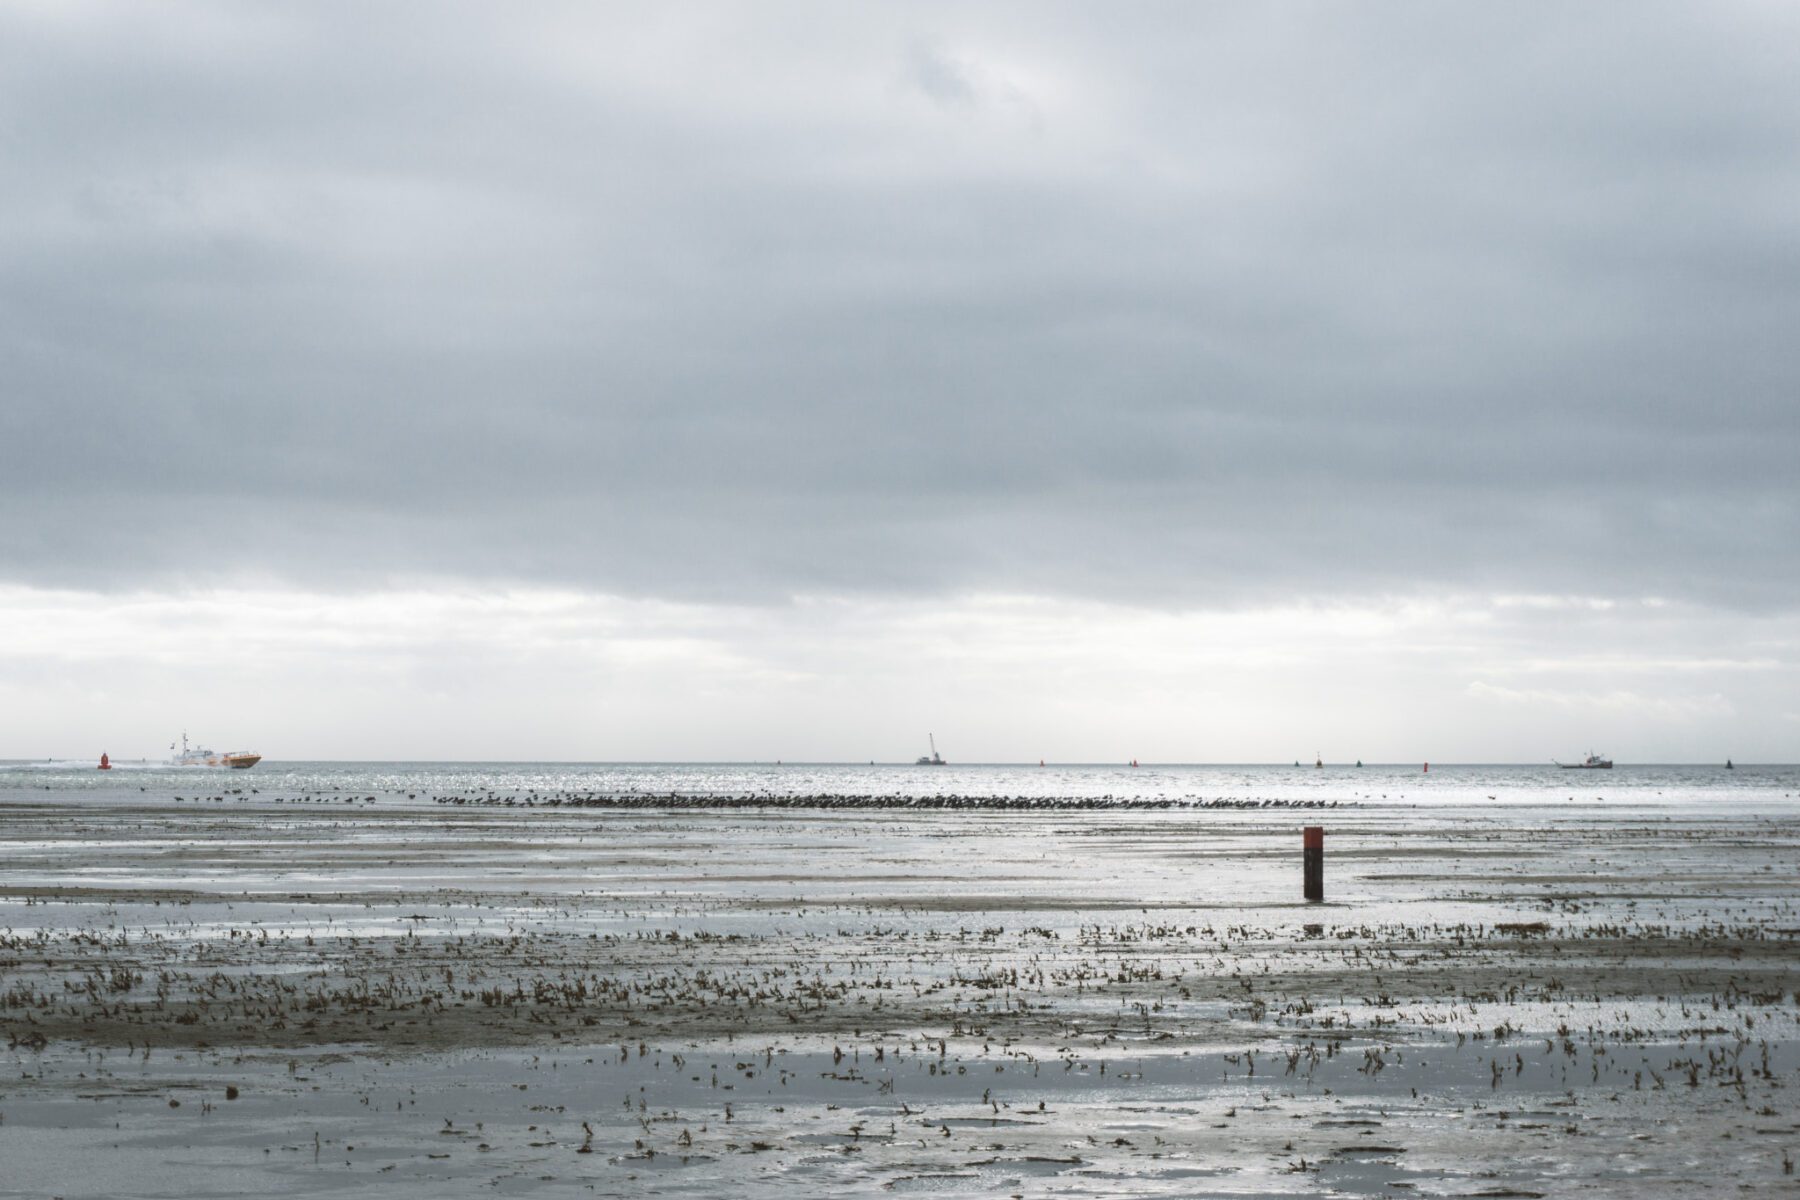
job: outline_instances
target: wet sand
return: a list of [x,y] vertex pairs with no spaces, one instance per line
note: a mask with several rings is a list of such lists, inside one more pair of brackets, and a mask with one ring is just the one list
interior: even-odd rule
[[[1322,811],[1246,805],[980,809],[863,804],[553,805],[392,793],[192,796],[133,792],[95,799],[9,797],[0,806],[0,1195],[463,1194],[732,1195],[925,1192],[1036,1195],[1614,1195],[1799,1192],[1800,1111],[1790,1100],[1800,1064],[1800,913],[1792,878],[1800,826],[1781,805],[1466,809],[1368,802]],[[1299,825],[1327,824],[1327,904],[1300,903]]]

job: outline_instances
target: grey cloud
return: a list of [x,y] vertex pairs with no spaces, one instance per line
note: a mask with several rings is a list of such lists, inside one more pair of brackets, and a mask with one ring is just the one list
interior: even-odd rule
[[[1790,336],[1800,325],[1800,87],[1777,49],[1800,38],[1791,15],[1756,7],[1149,8],[1099,19],[1081,8],[736,9],[258,9],[194,5],[145,26],[108,7],[0,15],[0,341],[0,564],[10,580],[97,585],[255,576],[337,586],[423,576],[563,582],[638,594],[761,600],[808,592],[1032,591],[1178,603],[1439,587],[1677,596],[1748,607],[1791,606],[1800,546],[1800,366]],[[969,108],[1027,90],[1031,121],[969,120]]]
[[977,102],[978,92],[967,66],[957,61],[942,44],[934,41],[918,41],[912,46],[908,61],[909,77],[922,91],[940,103],[957,106],[971,106]]

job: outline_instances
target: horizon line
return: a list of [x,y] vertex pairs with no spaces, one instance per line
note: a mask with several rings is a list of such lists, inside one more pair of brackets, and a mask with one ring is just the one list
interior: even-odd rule
[[[477,766],[693,766],[918,767],[935,765],[953,767],[1094,767],[1136,769],[1167,767],[1259,767],[1313,770],[1335,768],[1352,769],[1378,767],[1564,767],[1583,770],[1579,763],[1561,764],[1554,760],[1508,761],[1410,759],[1390,761],[1263,761],[1038,760],[971,760],[926,764],[903,760],[719,759],[532,759],[312,758],[281,760],[264,756],[260,763],[367,765],[421,764]],[[1614,767],[1674,767],[1777,766],[1796,766],[1800,763],[1744,761],[1729,758],[1703,761],[1614,761]],[[0,758],[0,765],[85,764],[89,758]],[[114,757],[114,763],[160,766],[175,766],[162,759]]]

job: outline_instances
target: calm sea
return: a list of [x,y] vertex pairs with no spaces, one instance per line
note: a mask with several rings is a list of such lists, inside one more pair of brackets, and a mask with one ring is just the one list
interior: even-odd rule
[[0,762],[0,801],[47,792],[123,798],[147,793],[215,793],[242,788],[243,794],[370,793],[422,802],[454,793],[676,795],[1057,797],[1190,800],[1335,800],[1340,802],[1448,805],[1596,803],[1654,807],[1705,803],[1765,805],[1800,799],[1800,765],[1619,765],[1611,770],[1566,770],[1544,765],[1437,764],[1302,765],[1056,765],[991,764],[924,767],[907,764],[296,762],[270,761],[244,771],[123,763],[104,773],[90,763]]

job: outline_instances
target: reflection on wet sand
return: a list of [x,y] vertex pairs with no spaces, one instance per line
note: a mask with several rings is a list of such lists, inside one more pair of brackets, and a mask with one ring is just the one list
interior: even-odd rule
[[6,1043],[0,1138],[11,1186],[27,1193],[341,1191],[428,1195],[573,1185],[602,1194],[740,1194],[938,1191],[1046,1194],[1636,1195],[1723,1186],[1752,1193],[1793,1187],[1800,930],[1790,884],[1797,825],[1778,807],[1624,813],[1601,806],[1496,810],[1362,805],[1330,812],[1328,905],[1300,903],[1300,825],[1319,816],[1258,806],[1106,808],[460,805],[375,791],[320,811],[268,794],[205,801],[148,793],[100,805],[8,799],[0,829],[0,1027]]

